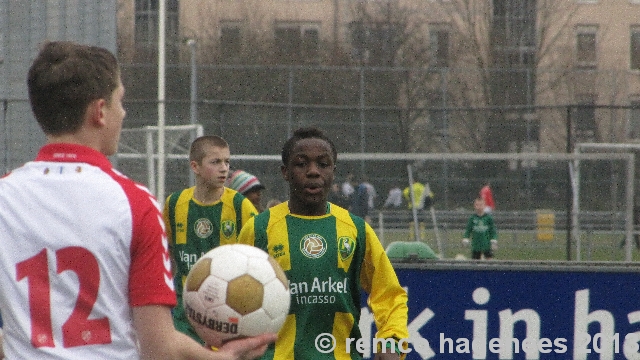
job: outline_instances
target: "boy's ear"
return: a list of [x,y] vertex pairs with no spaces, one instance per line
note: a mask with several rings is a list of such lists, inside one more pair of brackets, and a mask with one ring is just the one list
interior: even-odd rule
[[190,167],[194,173],[197,173],[197,168],[198,164],[195,160],[191,160],[189,163]]
[[103,99],[98,99],[93,101],[88,105],[87,110],[85,115],[87,119],[93,126],[100,127],[104,127],[106,124],[103,109],[107,102]]

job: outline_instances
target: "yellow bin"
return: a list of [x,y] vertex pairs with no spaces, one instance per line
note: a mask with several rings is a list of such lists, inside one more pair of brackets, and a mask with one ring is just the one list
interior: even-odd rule
[[536,210],[537,220],[537,240],[542,241],[550,241],[554,239],[555,217],[553,211],[549,210]]

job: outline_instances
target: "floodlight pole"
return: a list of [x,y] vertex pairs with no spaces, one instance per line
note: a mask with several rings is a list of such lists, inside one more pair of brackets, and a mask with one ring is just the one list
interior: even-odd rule
[[627,172],[626,199],[627,204],[626,215],[626,238],[625,259],[628,263],[632,261],[632,242],[634,235],[632,235],[635,230],[635,218],[636,214],[634,210],[635,204],[635,154],[631,153],[628,161]]
[[[366,147],[365,141],[366,143],[365,134],[365,98],[365,75],[364,66],[361,65],[359,75],[360,84],[359,95],[359,103],[360,133],[360,151],[364,154]],[[365,165],[364,161],[361,161],[361,174],[365,174]]]
[[9,134],[7,120],[6,118],[8,109],[8,100],[4,99],[2,102],[2,114],[3,130],[5,135],[3,136],[4,148],[4,164],[5,168],[4,174],[9,173],[10,169],[9,158],[9,141],[7,135]]
[[[569,261],[571,260],[571,250],[572,230],[571,223],[573,207],[573,203],[572,199],[573,195],[573,190],[571,186],[572,180],[571,167],[567,171],[567,178],[568,182],[567,193],[567,197],[566,204],[567,202],[566,223],[566,260]],[[566,153],[569,154],[573,152],[572,133],[572,121],[571,117],[572,107],[568,105],[567,109],[566,126],[566,134],[567,138],[566,143]]]
[[190,124],[194,126],[197,122],[197,78],[196,55],[196,40],[190,39],[186,41],[190,49],[190,67],[191,71],[190,78]]
[[[191,68],[190,89],[190,124],[194,126],[197,122],[197,78],[196,55],[196,39],[190,39],[186,41],[190,49],[190,64]],[[191,170],[189,173],[189,182],[191,186],[195,186],[195,175]],[[195,139],[195,135],[192,130],[190,137],[190,145]]]
[[292,133],[293,115],[293,86],[294,76],[292,68],[288,68],[288,97],[287,102],[288,100],[287,113],[287,137],[291,137]]
[[166,0],[159,0],[158,39],[158,170],[157,192],[156,195],[157,199],[160,203],[164,203],[165,189],[165,60],[165,45],[166,41],[165,36],[166,4]]
[[569,185],[572,194],[571,217],[571,223],[572,233],[576,241],[576,261],[581,261],[581,254],[582,250],[581,245],[581,235],[579,219],[580,199],[579,200],[580,193],[579,189],[580,185],[580,160],[574,160],[568,163],[569,167],[570,181]]

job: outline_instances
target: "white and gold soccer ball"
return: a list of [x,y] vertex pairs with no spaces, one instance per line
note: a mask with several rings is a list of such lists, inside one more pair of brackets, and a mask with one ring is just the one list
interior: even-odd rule
[[290,305],[290,297],[287,278],[279,264],[264,251],[252,246],[240,244],[218,246],[204,255],[193,266],[186,279],[183,292],[183,304],[187,317],[197,334],[209,345],[219,346],[225,341],[241,337],[253,336],[268,332],[277,333],[283,324],[288,313]]

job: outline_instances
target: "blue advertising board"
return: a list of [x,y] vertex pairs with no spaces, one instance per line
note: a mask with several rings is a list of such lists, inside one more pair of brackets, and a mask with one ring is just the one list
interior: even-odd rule
[[[450,262],[437,261],[430,264],[413,265],[395,264],[400,284],[408,290],[410,349],[406,359],[640,359],[638,344],[640,337],[640,267],[635,264],[538,263]],[[360,326],[366,343],[370,344],[374,333],[373,318],[367,309],[363,308]],[[364,355],[373,359],[372,346],[368,346]]]

